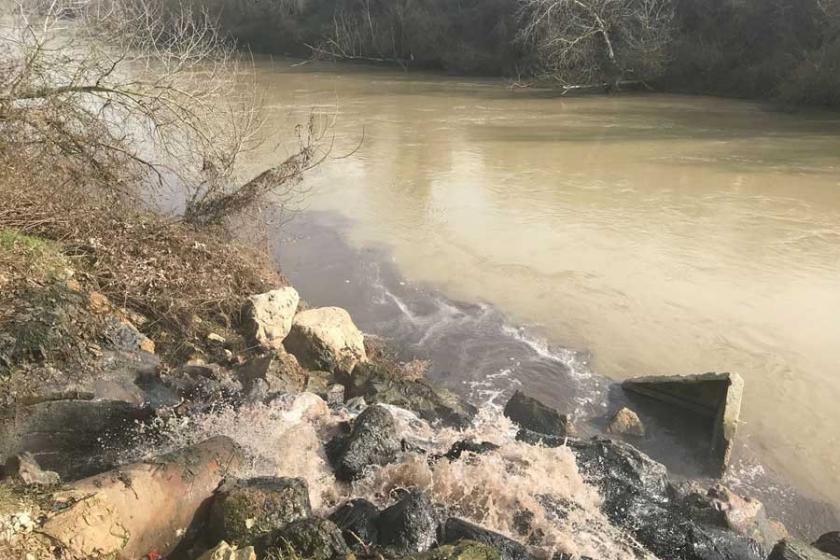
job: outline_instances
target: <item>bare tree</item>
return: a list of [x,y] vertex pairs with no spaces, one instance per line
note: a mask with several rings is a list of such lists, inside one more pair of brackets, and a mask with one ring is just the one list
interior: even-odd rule
[[670,40],[674,15],[671,0],[521,0],[520,15],[522,26],[517,39],[535,49],[541,75],[558,81],[567,88],[598,86],[615,87],[626,81],[642,82],[655,76],[662,71],[666,58],[666,48]]
[[233,212],[276,189],[288,189],[314,160],[314,136],[301,134],[299,150],[275,169],[260,175],[258,189],[252,180],[240,186],[236,177],[236,158],[254,143],[261,124],[256,87],[249,87],[250,65],[238,55],[233,45],[217,32],[214,20],[204,11],[159,0],[17,0],[5,18],[0,41],[0,156],[6,162],[55,165],[67,172],[67,177],[130,195],[138,181],[176,185],[187,190],[185,219],[196,223],[219,222],[226,207]]

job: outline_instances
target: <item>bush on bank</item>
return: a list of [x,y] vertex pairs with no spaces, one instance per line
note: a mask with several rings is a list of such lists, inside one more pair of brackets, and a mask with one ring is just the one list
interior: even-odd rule
[[[256,51],[307,56],[315,54],[355,60],[384,61],[409,67],[437,69],[455,73],[499,75],[523,81],[544,74],[545,67],[534,44],[522,40],[523,7],[535,0],[338,0],[275,0],[268,2],[253,0],[213,0],[207,7],[220,14],[222,26],[237,39]],[[777,100],[789,104],[840,107],[840,1],[828,0],[666,0],[660,9],[673,10],[673,18],[667,18],[669,39],[664,54],[664,63],[635,76],[662,90]],[[608,24],[607,32],[620,38],[623,30],[615,27],[637,25],[637,20],[625,17]],[[621,7],[628,11],[643,10],[653,3],[624,0]],[[602,51],[585,57],[590,64],[603,65]],[[615,4],[590,0],[585,3],[596,11]],[[637,47],[617,41],[616,51]],[[562,5],[564,0],[548,0],[539,3]],[[601,42],[595,40],[593,48],[602,49]],[[565,83],[567,75],[553,76]]]

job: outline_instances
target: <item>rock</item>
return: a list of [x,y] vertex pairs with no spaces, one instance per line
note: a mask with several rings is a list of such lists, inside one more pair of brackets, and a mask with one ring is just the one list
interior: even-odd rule
[[316,518],[310,518],[297,521],[288,525],[283,529],[270,534],[260,539],[255,546],[261,558],[266,557],[273,558],[272,553],[281,558],[294,557],[309,560],[331,560],[349,555],[350,550],[344,540],[341,531],[332,521]]
[[621,386],[627,391],[643,395],[673,405],[682,411],[687,410],[713,420],[710,448],[711,456],[711,465],[717,475],[723,475],[729,463],[737,429],[744,385],[743,379],[737,374],[723,373],[708,373],[697,375],[658,377],[641,377],[625,381]]
[[791,539],[788,539],[778,542],[766,560],[834,560],[834,556],[818,549],[803,542]]
[[[499,449],[499,446],[491,442],[476,442],[472,440],[462,440],[454,443],[450,448],[442,457],[452,461],[459,460],[464,453],[471,454],[482,454]],[[433,456],[433,459],[438,459],[442,456]]]
[[457,518],[449,518],[446,522],[443,529],[443,543],[450,544],[465,540],[478,542],[491,547],[497,551],[502,560],[532,560],[531,556],[523,545],[505,536]]
[[161,381],[179,397],[192,412],[197,412],[217,406],[223,403],[234,403],[243,395],[243,385],[238,376],[234,371],[217,364],[187,364],[176,369],[171,373],[160,377]]
[[288,352],[296,356],[302,366],[311,370],[322,370],[349,373],[357,363],[367,361],[363,335],[355,325],[347,311],[336,307],[327,307],[303,311],[295,316],[289,333],[284,342],[284,346]]
[[678,558],[684,560],[762,560],[766,552],[754,539],[738,534],[717,524],[685,507],[682,501],[672,500],[670,485],[665,467],[654,461],[632,446],[625,443],[597,437],[587,441],[570,440],[568,444],[575,454],[581,474],[598,487],[603,498],[603,511],[613,524],[626,530],[647,549],[660,558]]
[[492,547],[478,542],[466,540],[461,540],[454,544],[446,544],[433,549],[427,552],[409,557],[417,560],[502,560],[499,551]]
[[641,420],[635,412],[628,408],[624,407],[615,413],[608,426],[607,431],[614,434],[626,435],[640,437],[644,437],[645,433],[645,428]]
[[67,505],[47,521],[40,531],[70,553],[71,557],[87,558],[112,555],[119,558],[140,558],[152,549],[166,555],[178,544],[184,533],[200,515],[200,507],[212,494],[227,470],[239,468],[243,461],[243,453],[228,437],[216,437],[202,443],[147,461],[132,464],[74,483],[55,498]]
[[31,453],[25,452],[9,458],[4,468],[4,476],[18,480],[26,485],[48,486],[60,484],[60,476],[55,472],[42,470]]
[[[91,311],[97,314],[107,313],[111,308],[111,301],[103,294],[96,291],[91,291],[88,295],[88,305]],[[73,291],[79,291],[78,289]]]
[[334,384],[328,387],[325,400],[329,406],[334,407],[343,404],[345,399],[345,387],[340,384]]
[[378,525],[379,535],[379,542],[389,550],[399,555],[422,552],[428,550],[436,541],[437,522],[435,509],[432,503],[424,493],[415,490],[408,493],[395,504],[381,512]]
[[306,483],[302,479],[290,478],[261,477],[243,480],[228,480],[216,491],[210,508],[208,530],[208,538],[213,542],[222,540],[235,545],[242,546],[253,542],[258,537],[280,529],[289,523],[311,516],[311,507]]
[[361,363],[355,367],[351,375],[346,377],[345,383],[348,398],[363,397],[369,403],[387,404],[411,410],[425,420],[433,423],[438,422],[458,428],[464,428],[470,425],[477,412],[476,408],[446,389],[434,387],[425,380],[413,380],[393,378],[383,366],[370,363]]
[[504,415],[523,428],[542,434],[557,436],[565,436],[570,434],[569,416],[560,413],[554,408],[549,407],[536,399],[529,397],[517,390],[505,406]]
[[210,343],[214,344],[222,346],[226,343],[226,339],[222,336],[212,332],[206,335],[206,340]]
[[250,359],[240,365],[235,367],[234,371],[246,392],[251,391],[251,385],[258,379],[265,381],[269,394],[285,392],[293,393],[303,391],[306,383],[307,375],[294,356],[285,352],[268,352]]
[[111,349],[125,352],[129,352],[141,350],[153,354],[155,349],[153,342],[140,332],[129,322],[120,320],[114,317],[107,317],[103,331],[103,335],[105,346]]
[[288,286],[265,293],[249,297],[245,305],[244,314],[246,318],[245,323],[249,335],[255,343],[268,350],[279,350],[283,348],[283,341],[290,332],[300,298],[295,288]]
[[130,445],[138,424],[152,418],[153,412],[150,408],[119,400],[94,400],[91,393],[75,393],[71,391],[64,394],[46,395],[40,397],[48,400],[27,399],[14,406],[0,409],[0,455],[7,456],[29,452],[38,464],[48,470],[57,472],[63,480],[74,480],[107,470],[116,463],[120,450]]
[[813,545],[813,546],[821,551],[834,556],[840,558],[840,532],[835,531],[821,535]]
[[356,499],[345,503],[328,517],[342,530],[346,543],[352,547],[361,545],[368,546],[378,542],[378,524],[380,512],[374,504],[364,499]]
[[231,546],[227,543],[222,541],[215,547],[209,550],[200,556],[197,560],[257,560],[256,551],[250,546],[240,549]]
[[758,500],[739,496],[723,485],[718,484],[709,489],[707,494],[713,510],[720,512],[726,527],[742,535],[752,538],[769,550],[777,542],[787,536],[768,518],[764,505]]
[[339,479],[348,481],[359,477],[368,466],[373,465],[383,466],[392,462],[396,459],[402,448],[396,422],[392,414],[384,406],[371,406],[364,410],[355,420],[351,433],[347,436],[334,439],[328,445],[328,455]]

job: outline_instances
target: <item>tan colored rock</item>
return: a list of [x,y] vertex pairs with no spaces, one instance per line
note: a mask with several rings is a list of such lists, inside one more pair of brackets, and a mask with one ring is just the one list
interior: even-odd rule
[[52,517],[44,525],[41,531],[70,552],[70,558],[82,559],[111,555],[116,558],[134,560],[154,550],[166,555],[177,545],[185,530],[189,527],[201,505],[209,498],[224,476],[241,465],[243,458],[241,451],[230,438],[216,437],[199,444],[147,461],[128,465],[72,484],[55,498],[71,505]]
[[768,518],[765,507],[759,500],[738,495],[725,486],[718,484],[709,489],[708,494],[714,509],[722,514],[723,519],[728,528],[738,533],[749,537],[769,548],[779,541],[788,536],[785,527],[778,521]]
[[303,311],[295,316],[291,330],[284,343],[285,350],[296,356],[301,365],[308,369],[350,373],[358,362],[367,361],[363,334],[356,326],[346,310],[336,307],[326,307]]
[[149,353],[154,354],[156,349],[154,341],[147,337],[143,337],[140,343],[140,350]]
[[239,549],[231,546],[223,540],[217,546],[200,556],[198,560],[258,560],[254,548],[251,546]]
[[111,304],[109,300],[105,295],[95,291],[91,291],[88,296],[89,308],[95,313],[105,313],[109,311],[111,307]]
[[644,425],[636,413],[631,409],[624,407],[617,412],[613,417],[610,422],[607,429],[610,433],[617,434],[641,437],[645,436],[645,429]]
[[265,348],[277,350],[283,348],[282,343],[289,332],[299,303],[299,295],[294,288],[288,286],[269,292],[249,297],[245,309],[250,334],[256,343]]

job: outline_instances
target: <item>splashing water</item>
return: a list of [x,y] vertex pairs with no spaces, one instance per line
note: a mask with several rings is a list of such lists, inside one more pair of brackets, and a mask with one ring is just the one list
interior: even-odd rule
[[190,444],[218,435],[227,435],[243,447],[249,460],[239,477],[264,475],[298,477],[307,481],[314,512],[325,516],[348,498],[363,497],[382,507],[392,504],[395,489],[416,487],[428,493],[432,500],[447,505],[450,515],[461,517],[524,543],[540,558],[549,558],[557,552],[614,560],[644,556],[629,537],[611,525],[600,510],[601,499],[595,488],[587,483],[578,471],[572,451],[566,447],[544,449],[515,441],[516,428],[493,406],[484,407],[469,430],[437,429],[408,411],[390,406],[403,439],[428,451],[428,455],[445,453],[455,442],[464,439],[497,444],[500,448],[480,455],[466,454],[456,461],[429,461],[428,456],[409,452],[391,465],[370,468],[362,478],[348,485],[336,480],[325,457],[323,443],[335,434],[340,423],[351,418],[346,411],[330,411],[321,399],[307,392],[262,404],[251,404],[236,408],[227,405],[189,418],[157,420],[147,428],[158,434],[158,442],[139,451],[147,456]]

